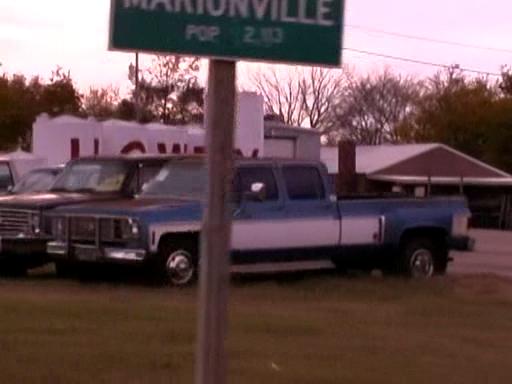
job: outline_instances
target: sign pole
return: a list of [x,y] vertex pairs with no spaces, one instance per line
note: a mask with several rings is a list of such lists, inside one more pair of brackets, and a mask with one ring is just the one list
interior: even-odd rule
[[227,307],[229,280],[229,254],[231,231],[231,212],[228,205],[231,191],[233,167],[233,151],[236,95],[236,65],[235,61],[210,60],[208,84],[206,125],[209,178],[208,185],[208,198],[202,233],[200,267],[200,298],[198,314],[198,336],[196,371],[196,384],[220,384],[225,383],[227,365],[224,345],[227,327]]

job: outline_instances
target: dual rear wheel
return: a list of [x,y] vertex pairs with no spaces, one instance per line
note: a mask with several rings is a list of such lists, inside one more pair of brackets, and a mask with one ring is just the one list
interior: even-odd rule
[[442,241],[429,237],[414,237],[404,242],[400,255],[397,261],[397,268],[399,273],[408,277],[415,278],[430,278],[436,275],[441,275],[446,273],[448,262],[448,253],[447,248]]

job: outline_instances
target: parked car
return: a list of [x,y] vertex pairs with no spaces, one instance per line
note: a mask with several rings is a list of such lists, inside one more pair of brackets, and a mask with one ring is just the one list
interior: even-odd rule
[[[463,198],[394,198],[336,199],[329,190],[326,168],[322,163],[310,161],[274,160],[246,160],[237,161],[233,196],[232,263],[242,265],[268,263],[272,265],[309,260],[332,260],[337,267],[378,268],[414,277],[426,277],[445,273],[449,261],[448,252],[450,248],[463,246],[468,240],[468,221],[470,213]],[[159,278],[164,278],[174,285],[184,285],[193,281],[199,266],[199,242],[207,173],[202,160],[184,159],[167,164],[135,199],[122,201],[99,201],[57,208],[49,214],[54,241],[48,242],[48,253],[59,263],[125,263],[150,266]]]
[[13,187],[9,189],[9,194],[18,194],[40,192],[46,192],[52,187],[57,178],[62,172],[64,169],[64,165],[61,166],[40,168],[30,171],[20,178],[20,179]]
[[0,273],[7,274],[22,274],[28,269],[42,265],[47,262],[46,243],[50,239],[47,226],[42,218],[43,213],[49,209],[70,204],[76,204],[94,201],[110,201],[120,199],[130,199],[141,190],[142,185],[158,173],[162,165],[168,161],[170,157],[156,156],[134,156],[132,157],[94,157],[78,159],[68,163],[60,175],[48,191],[9,195],[0,197]]
[[0,195],[6,194],[13,188],[15,184],[19,182],[24,175],[34,169],[42,167],[46,165],[45,161],[29,153],[20,150],[9,153],[1,154],[0,157]]

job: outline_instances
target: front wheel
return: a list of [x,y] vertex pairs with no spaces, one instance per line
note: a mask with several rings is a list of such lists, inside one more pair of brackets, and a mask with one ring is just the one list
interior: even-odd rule
[[5,263],[1,263],[0,266],[0,276],[5,277],[13,278],[18,277],[24,277],[27,275],[28,269],[26,266],[20,264],[7,262]]
[[56,261],[55,264],[55,270],[57,277],[66,279],[69,278],[77,277],[79,273],[79,266],[71,262],[65,261]]
[[174,286],[184,286],[192,284],[197,279],[197,260],[196,253],[192,247],[184,246],[163,246],[160,254],[160,273],[168,283]]

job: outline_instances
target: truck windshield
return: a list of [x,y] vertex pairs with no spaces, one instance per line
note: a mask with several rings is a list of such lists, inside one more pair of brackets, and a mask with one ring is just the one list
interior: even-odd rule
[[42,169],[40,170],[34,170],[24,175],[15,185],[11,192],[17,194],[32,192],[43,192],[49,190],[55,181],[58,175],[58,170],[46,169]]
[[6,191],[13,183],[12,177],[8,163],[6,163],[2,162],[1,164],[0,162],[0,191]]
[[66,192],[120,192],[127,177],[129,170],[128,164],[121,161],[105,161],[90,160],[86,161],[81,161],[73,163],[66,167],[62,174],[55,182],[51,190],[55,192],[61,191]]
[[207,170],[204,162],[194,161],[189,161],[179,162],[173,161],[162,168],[155,178],[145,184],[142,190],[141,197],[152,197],[161,196],[191,199],[203,199],[206,193],[207,177]]

